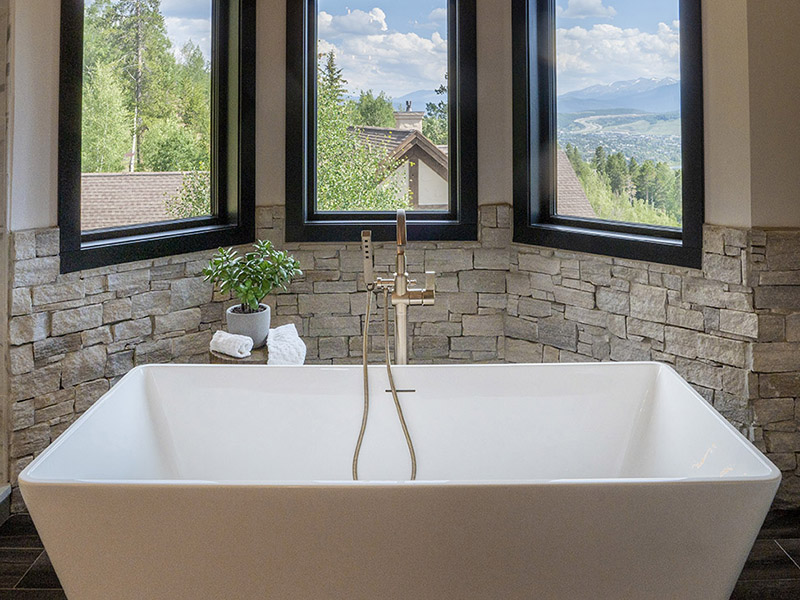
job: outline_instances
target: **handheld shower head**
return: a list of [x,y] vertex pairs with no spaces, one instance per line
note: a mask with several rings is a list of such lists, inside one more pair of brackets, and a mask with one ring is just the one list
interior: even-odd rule
[[397,212],[397,254],[404,254],[405,248],[407,244],[407,238],[406,215],[405,210],[399,209]]
[[375,279],[373,269],[372,233],[371,230],[363,230],[361,233],[361,240],[363,260],[363,273],[365,284],[368,290],[373,288]]

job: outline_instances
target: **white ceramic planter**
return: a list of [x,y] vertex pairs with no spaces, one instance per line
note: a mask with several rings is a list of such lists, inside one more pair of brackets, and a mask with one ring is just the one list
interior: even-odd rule
[[229,308],[226,313],[227,329],[229,333],[247,336],[254,340],[254,348],[260,348],[265,345],[269,332],[271,320],[271,310],[269,306],[264,304],[258,305],[264,310],[254,313],[238,313],[233,310],[239,306],[238,304]]

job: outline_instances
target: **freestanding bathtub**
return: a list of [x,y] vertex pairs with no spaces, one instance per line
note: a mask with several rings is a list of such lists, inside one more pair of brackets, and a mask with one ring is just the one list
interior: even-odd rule
[[651,363],[579,365],[398,366],[394,373],[418,456],[418,481],[408,482],[409,458],[382,366],[371,367],[372,412],[361,455],[361,481],[351,482],[351,461],[363,409],[361,367],[146,366],[134,369],[20,475],[21,491],[68,597],[72,600],[195,600],[270,599],[293,600],[539,600],[624,599],[727,600],[778,487],[780,472],[667,366]]

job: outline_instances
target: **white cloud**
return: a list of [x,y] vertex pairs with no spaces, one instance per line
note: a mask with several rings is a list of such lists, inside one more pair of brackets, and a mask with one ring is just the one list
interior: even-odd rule
[[394,98],[422,89],[435,89],[444,82],[447,70],[448,44],[439,33],[433,33],[429,39],[414,33],[392,33],[363,36],[350,36],[328,41],[321,39],[318,47],[320,52],[335,51],[337,62],[348,82],[347,89],[354,92],[371,89],[377,92],[382,90]]
[[165,21],[169,37],[173,43],[176,53],[177,54],[185,43],[190,40],[199,47],[208,61],[211,57],[211,27],[210,20],[199,18],[190,18],[166,17]]
[[[434,90],[444,82],[448,63],[448,43],[440,33],[435,31],[431,34],[416,32],[401,33],[389,26],[384,12],[377,7],[368,12],[354,10],[342,15],[333,15],[323,12],[319,14],[319,33],[318,52],[325,53],[332,51],[336,54],[337,63],[347,81],[347,89],[352,92],[371,89],[376,92],[383,91],[394,98],[422,89]],[[435,9],[430,17],[437,15]]]
[[443,21],[447,19],[448,13],[447,8],[437,8],[432,11],[428,17],[432,21]]
[[661,22],[656,33],[648,33],[635,29],[624,29],[608,24],[598,24],[589,29],[578,27],[557,29],[557,52],[558,90],[560,94],[597,84],[605,84],[642,77],[667,77],[680,78],[680,39],[679,30]]
[[566,9],[559,5],[557,7],[557,17],[576,19],[604,17],[612,17],[617,14],[615,9],[611,6],[603,6],[603,0],[569,0]]
[[318,18],[319,35],[329,37],[344,34],[367,35],[387,31],[386,14],[379,8],[374,8],[367,13],[360,10],[353,10],[343,15],[332,15],[324,11],[320,11]]

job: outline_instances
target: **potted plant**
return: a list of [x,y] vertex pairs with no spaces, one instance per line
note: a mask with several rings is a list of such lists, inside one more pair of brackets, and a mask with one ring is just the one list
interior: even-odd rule
[[298,261],[288,253],[275,249],[271,241],[257,241],[254,245],[254,250],[241,255],[234,249],[219,249],[204,269],[205,280],[218,285],[218,289],[223,293],[230,293],[240,302],[227,310],[226,317],[228,332],[247,336],[254,340],[254,349],[265,345],[269,332],[271,318],[270,307],[262,303],[263,299],[276,288],[286,290],[289,283],[297,276],[303,275]]

